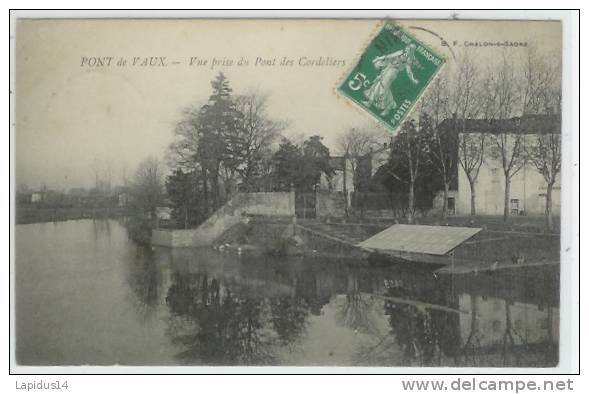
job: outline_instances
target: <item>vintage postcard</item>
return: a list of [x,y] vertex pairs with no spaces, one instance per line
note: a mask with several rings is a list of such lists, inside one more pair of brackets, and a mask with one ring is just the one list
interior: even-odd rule
[[561,183],[563,34],[561,21],[524,20],[322,19],[16,19],[14,61],[15,258],[13,265],[13,367],[98,366],[215,366],[396,367],[475,368],[537,368],[548,372],[568,360],[562,351],[571,334],[561,295],[561,209],[568,203]]

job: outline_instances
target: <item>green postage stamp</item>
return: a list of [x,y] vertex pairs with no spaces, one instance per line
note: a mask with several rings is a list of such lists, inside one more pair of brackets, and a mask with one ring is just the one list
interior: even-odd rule
[[445,62],[443,58],[395,24],[387,22],[362,54],[358,62],[338,88],[341,93],[374,116],[389,129],[394,132],[406,117]]

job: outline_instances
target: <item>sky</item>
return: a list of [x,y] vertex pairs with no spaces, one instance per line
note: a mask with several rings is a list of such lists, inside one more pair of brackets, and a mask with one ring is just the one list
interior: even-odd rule
[[[236,95],[253,90],[269,94],[268,113],[272,118],[289,121],[289,128],[283,132],[288,137],[319,134],[333,153],[337,153],[337,136],[351,127],[377,127],[376,121],[335,92],[335,87],[355,63],[380,24],[375,20],[114,20],[19,20],[16,33],[16,72],[14,92],[16,185],[25,184],[32,190],[43,186],[64,190],[74,187],[93,187],[96,167],[102,173],[111,172],[113,183],[121,183],[124,176],[130,178],[141,160],[149,156],[165,159],[166,149],[172,141],[174,126],[181,119],[183,108],[202,105],[211,93],[210,82],[221,71],[227,76]],[[558,22],[452,21],[396,21],[418,39],[448,59],[448,63],[471,42],[526,42],[537,47],[544,54],[558,61],[561,47],[561,27]],[[485,67],[498,59],[504,50],[517,58],[523,54],[523,47],[472,46],[468,48],[478,66]],[[310,65],[308,60],[332,59],[336,65]],[[110,65],[98,66],[92,58],[112,58]],[[293,66],[280,66],[283,56],[293,61]],[[140,66],[145,59],[153,57],[154,66]],[[127,60],[126,66],[116,66],[120,57]],[[208,61],[206,65],[196,66],[196,58]],[[165,68],[158,64],[158,57],[165,57]],[[239,59],[248,59],[249,65],[238,65]],[[213,58],[224,64],[212,65]],[[440,37],[451,46],[442,46]]]

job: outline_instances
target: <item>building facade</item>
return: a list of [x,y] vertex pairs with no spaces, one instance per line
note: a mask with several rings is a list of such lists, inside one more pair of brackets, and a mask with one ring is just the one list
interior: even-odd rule
[[[509,215],[541,215],[545,214],[547,182],[534,165],[528,162],[511,178],[509,201]],[[504,211],[505,176],[501,160],[497,158],[487,158],[481,166],[475,185],[477,214],[496,215],[502,215]],[[471,193],[469,181],[463,168],[459,165],[458,172],[458,190],[448,197],[455,198],[456,214],[470,214],[471,206]],[[552,195],[552,209],[554,214],[558,214],[560,210],[560,181],[559,176],[553,188]],[[525,136],[527,140],[534,136]],[[492,141],[486,143],[490,145]]]
[[[537,141],[539,135],[550,133],[558,134],[560,139],[560,119],[555,116],[529,116],[525,118],[514,118],[499,122],[489,122],[471,119],[463,120],[446,120],[444,127],[452,128],[459,136],[459,141],[466,132],[474,140],[480,139],[484,132],[483,159],[475,184],[476,208],[477,214],[490,215],[502,215],[504,211],[505,197],[505,176],[502,157],[497,152],[496,140],[501,133],[507,156],[510,160],[515,143],[519,141],[521,153],[516,155],[523,164],[515,164],[513,169],[520,168],[511,178],[509,198],[509,215],[544,215],[546,206],[547,181],[532,161],[525,159],[526,154]],[[448,192],[448,214],[467,215],[471,213],[471,189],[467,174],[459,163],[456,170],[457,186]],[[561,197],[560,176],[557,176],[552,192],[552,212],[557,216],[560,212]],[[434,210],[440,210],[443,202],[443,194],[441,191],[434,199]]]

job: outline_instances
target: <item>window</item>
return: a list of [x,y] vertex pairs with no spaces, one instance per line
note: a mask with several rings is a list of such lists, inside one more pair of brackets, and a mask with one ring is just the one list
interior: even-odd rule
[[497,168],[491,168],[491,182],[494,183],[499,183],[499,169]]
[[516,215],[519,214],[519,199],[511,199],[510,201],[511,213]]
[[447,206],[448,214],[453,215],[455,215],[455,198],[453,197],[448,197],[447,202]]

